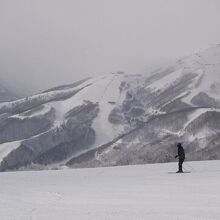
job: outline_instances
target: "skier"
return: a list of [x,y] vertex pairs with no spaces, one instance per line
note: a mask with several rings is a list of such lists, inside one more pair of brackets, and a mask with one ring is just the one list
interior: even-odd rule
[[179,167],[179,171],[178,169],[177,173],[183,173],[182,166],[185,159],[185,153],[184,148],[183,148],[181,143],[179,143],[177,144],[178,150],[178,154],[174,157],[177,158],[178,156],[179,160],[179,165],[178,163]]

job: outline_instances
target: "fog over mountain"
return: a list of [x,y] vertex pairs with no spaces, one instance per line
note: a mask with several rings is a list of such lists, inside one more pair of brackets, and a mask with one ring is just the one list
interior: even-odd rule
[[19,96],[18,96],[8,89],[4,84],[4,83],[1,82],[0,85],[0,103],[2,102],[11,101],[15,100],[19,98]]
[[0,171],[27,169],[54,169],[66,167],[86,167],[109,166],[164,162],[170,162],[175,160],[176,148],[176,143],[181,141],[186,151],[186,160],[203,160],[220,159],[220,44],[205,50],[201,51],[173,62],[152,72],[150,76],[143,74],[126,74],[119,72],[91,78],[70,84],[52,88],[42,93],[10,102],[0,103]]
[[69,83],[90,76],[106,74],[110,72],[123,71],[130,73],[147,73],[149,66],[189,54],[219,42],[220,36],[220,0],[186,0],[182,1],[170,0],[94,0],[35,0],[31,1],[23,0],[0,0],[0,78],[8,83],[14,89],[24,93],[32,94],[54,86]]

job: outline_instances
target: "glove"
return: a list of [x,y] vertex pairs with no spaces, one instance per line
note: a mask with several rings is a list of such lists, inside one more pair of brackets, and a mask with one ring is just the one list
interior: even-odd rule
[[179,156],[177,155],[174,157],[177,158]]

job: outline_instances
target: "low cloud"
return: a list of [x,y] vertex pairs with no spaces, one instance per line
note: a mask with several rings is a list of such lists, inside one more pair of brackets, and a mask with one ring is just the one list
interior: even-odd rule
[[35,0],[31,1],[25,0],[0,0],[0,78],[26,93],[35,93],[56,85],[72,82],[88,76],[98,75],[116,71],[124,71],[130,73],[147,73],[147,66],[194,52],[199,49],[219,42],[220,36],[220,0],[187,0],[183,1],[169,0],[94,0]]

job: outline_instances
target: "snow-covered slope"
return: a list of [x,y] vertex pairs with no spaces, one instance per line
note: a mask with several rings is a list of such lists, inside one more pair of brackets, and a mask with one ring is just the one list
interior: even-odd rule
[[121,105],[116,106],[111,113],[109,117],[110,122],[117,125],[124,124],[126,135],[107,146],[103,146],[96,151],[93,150],[69,161],[67,165],[75,167],[103,166],[129,164],[160,162],[173,161],[172,155],[175,151],[176,142],[183,142],[185,148],[187,153],[187,159],[199,160],[220,158],[220,125],[220,57],[220,47],[219,45],[185,58],[181,59],[167,67],[156,71],[150,77],[142,76],[134,76],[133,80],[125,83],[127,89],[125,98]]
[[50,168],[66,166],[73,167],[87,167],[172,161],[176,142],[183,141],[186,149],[188,159],[216,159],[220,157],[220,45],[213,47],[177,61],[164,68],[159,69],[150,75],[126,75],[121,72],[83,80],[72,84],[56,87],[30,97],[10,102],[0,103],[0,170],[16,169],[24,167],[29,168]]
[[46,220],[50,219],[57,220],[73,220],[71,219],[83,220],[87,219],[92,220],[142,220],[140,219],[152,220],[218,220],[220,216],[220,174],[219,169],[220,165],[220,161],[206,161],[202,162],[191,162],[184,165],[187,170],[191,169],[192,173],[182,174],[168,174],[169,171],[176,171],[177,167],[177,163],[122,167],[51,171],[31,172],[9,172],[0,174],[0,220],[10,220],[14,219],[19,220]]
[[[11,102],[7,102],[0,104],[0,111],[1,115],[0,128],[4,128],[0,142],[0,148],[5,149],[5,144],[12,146],[15,141],[20,141],[20,147],[8,147],[7,151],[0,151],[0,157],[3,162],[3,166],[14,168],[20,161],[23,165],[30,162],[29,151],[36,151],[34,157],[39,156],[47,152],[53,148],[59,151],[59,146],[62,150],[62,145],[66,145],[64,150],[66,154],[62,159],[52,159],[52,162],[59,162],[71,158],[72,155],[90,148],[96,147],[110,141],[119,135],[123,130],[123,126],[116,126],[108,121],[108,117],[110,113],[116,105],[120,105],[125,95],[119,88],[124,76],[117,74],[112,74],[87,80],[72,86],[58,87],[30,97]],[[4,159],[8,156],[11,157],[9,166],[8,161],[4,166]],[[38,146],[42,141],[46,147]],[[15,154],[22,155],[19,162],[18,156],[14,156]],[[44,163],[40,157],[35,159],[39,160]],[[55,140],[52,140],[55,135]],[[80,143],[84,141],[86,143]],[[20,127],[20,129],[15,127]]]

